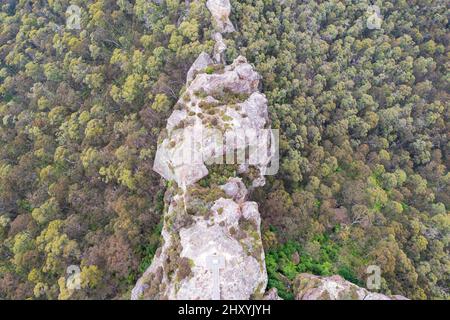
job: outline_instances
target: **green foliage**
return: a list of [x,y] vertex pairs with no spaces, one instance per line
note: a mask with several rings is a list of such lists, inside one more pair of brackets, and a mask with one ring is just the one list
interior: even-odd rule
[[205,73],[209,74],[213,74],[214,72],[214,68],[211,66],[209,66],[205,68]]
[[150,265],[152,261],[156,251],[158,248],[160,244],[160,236],[163,224],[159,223],[154,230],[150,237],[149,242],[141,246],[140,255],[142,256],[138,269],[139,274],[141,274],[145,272],[145,271]]
[[343,265],[345,266],[341,266],[337,271],[338,274],[348,281],[349,281],[359,286],[364,286],[364,282],[357,278],[357,277],[354,271],[349,266]]
[[171,105],[170,101],[166,95],[164,94],[158,94],[157,96],[156,94],[155,100],[151,107],[154,110],[158,112],[167,112],[169,109]]
[[197,182],[202,187],[206,187],[219,186],[225,184],[230,177],[236,176],[237,169],[237,165],[221,164],[216,164],[208,166],[209,174]]
[[[311,273],[324,276],[331,275],[336,271],[333,267],[337,260],[339,249],[326,235],[319,235],[314,238],[312,245],[303,246],[296,242],[289,241],[273,250],[269,250],[266,255],[266,265],[269,278],[268,286],[277,288],[280,296],[284,299],[293,299],[293,294],[291,287],[292,282],[299,273]],[[350,280],[357,281],[349,268],[342,269],[346,279]],[[294,258],[297,254],[299,258]]]

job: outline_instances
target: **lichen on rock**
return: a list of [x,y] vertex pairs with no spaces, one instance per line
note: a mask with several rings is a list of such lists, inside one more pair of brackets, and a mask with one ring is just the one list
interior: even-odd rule
[[[233,192],[234,197],[226,194],[220,187],[217,193],[222,196],[213,201],[207,201],[199,195],[209,192],[212,188],[202,188],[197,185],[188,187],[184,196],[190,210],[185,210],[182,193],[173,196],[164,220],[164,224],[162,232],[163,244],[159,251],[159,255],[154,258],[151,265],[137,283],[132,292],[132,299],[159,299],[163,297],[169,299],[213,299],[213,275],[207,264],[207,257],[218,255],[225,258],[225,266],[220,272],[220,291],[222,299],[249,299],[255,295],[263,296],[267,283],[267,277],[260,233],[260,220],[257,203],[244,200],[241,195],[245,196],[248,192],[243,184],[239,184],[238,190]],[[227,185],[239,182],[236,178],[231,178]],[[205,211],[199,209],[205,207]]]
[[217,162],[222,163],[237,153],[243,154],[247,148],[254,150],[259,157],[256,162],[249,158],[242,160],[259,168],[262,177],[271,160],[274,153],[273,146],[268,151],[264,135],[270,134],[270,130],[265,130],[268,123],[267,100],[265,96],[258,91],[260,76],[247,61],[244,57],[240,56],[230,65],[223,67],[219,64],[213,64],[211,58],[203,52],[188,71],[186,91],[177,103],[179,109],[173,111],[167,122],[166,130],[167,135],[158,146],[153,168],[167,180],[173,180],[180,186],[188,186],[196,182],[208,174],[207,164]]

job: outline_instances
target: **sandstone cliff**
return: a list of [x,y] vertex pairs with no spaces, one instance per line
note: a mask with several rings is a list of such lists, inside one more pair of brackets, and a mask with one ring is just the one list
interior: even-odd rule
[[[166,207],[162,232],[163,244],[158,250],[151,265],[137,283],[132,292],[132,299],[246,299],[262,297],[265,291],[267,279],[260,229],[260,217],[257,203],[246,200],[248,187],[255,187],[264,183],[264,173],[272,157],[271,149],[264,149],[257,161],[251,162],[251,157],[243,157],[241,164],[234,161],[225,161],[228,155],[235,160],[236,153],[251,149],[256,153],[266,145],[259,143],[267,125],[267,99],[258,91],[259,77],[244,57],[239,57],[230,65],[215,64],[207,53],[202,53],[194,63],[187,76],[187,88],[167,122],[166,135],[159,143],[153,169],[170,182],[165,198]],[[233,134],[245,129],[253,132],[250,136]],[[223,143],[222,139],[230,133],[233,138],[231,142]],[[210,264],[217,262],[217,270]],[[217,164],[223,160],[228,163]]]

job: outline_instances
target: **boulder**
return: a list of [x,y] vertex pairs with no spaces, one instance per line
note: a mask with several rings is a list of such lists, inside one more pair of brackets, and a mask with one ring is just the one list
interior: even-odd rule
[[214,20],[214,24],[218,32],[223,33],[229,33],[235,31],[234,27],[229,18],[231,11],[231,5],[229,0],[208,0],[206,4]]
[[296,300],[397,300],[408,299],[404,297],[396,295],[394,296],[388,296],[383,294],[371,292],[364,288],[358,286],[346,280],[340,276],[336,275],[325,277],[303,273],[298,275],[294,281],[294,291]]
[[[267,100],[265,96],[258,91],[260,76],[247,61],[244,57],[240,56],[230,65],[226,66],[211,63],[211,59],[207,54],[202,53],[188,72],[186,91],[176,104],[180,107],[172,113],[167,122],[166,130],[167,136],[159,143],[155,157],[153,169],[160,174],[167,180],[173,180],[180,186],[190,186],[208,174],[207,164],[223,163],[223,158],[231,157],[236,153],[240,153],[240,165],[253,165],[259,169],[261,177],[254,180],[253,187],[262,186],[265,182],[263,175],[275,154],[275,145],[267,142],[275,138],[266,127],[268,123]],[[244,159],[246,149],[252,150],[251,155]]]
[[193,80],[197,72],[204,69],[209,65],[213,64],[213,60],[211,58],[207,53],[203,52],[202,52],[193,63],[188,71],[186,79],[186,83],[188,83]]

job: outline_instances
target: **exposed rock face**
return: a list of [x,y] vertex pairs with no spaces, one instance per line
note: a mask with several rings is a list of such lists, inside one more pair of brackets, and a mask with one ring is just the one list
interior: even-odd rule
[[234,198],[219,187],[212,188],[189,187],[186,191],[173,187],[167,191],[166,198],[170,199],[169,209],[165,216],[162,233],[163,245],[158,251],[150,266],[139,280],[132,292],[131,299],[214,299],[214,274],[207,262],[210,257],[218,256],[224,258],[224,265],[219,271],[219,287],[221,299],[246,299],[263,297],[267,282],[264,254],[260,233],[260,218],[256,202],[245,201],[243,197],[247,192],[239,178],[231,178],[225,186],[238,185],[238,189],[232,191]]
[[283,300],[278,295],[277,289],[275,288],[270,288],[265,294],[263,298],[263,300]]
[[[149,267],[137,282],[131,293],[131,299],[256,299],[280,300],[275,287],[266,292],[267,276],[260,230],[260,217],[257,203],[246,200],[248,192],[246,184],[236,174],[244,175],[251,188],[262,186],[265,182],[264,177],[275,155],[275,144],[268,147],[267,140],[275,141],[273,135],[267,136],[266,127],[268,123],[267,98],[258,91],[260,77],[241,55],[230,65],[225,66],[224,55],[226,48],[222,33],[233,32],[234,28],[229,18],[231,8],[229,0],[207,0],[207,6],[213,16],[216,29],[213,59],[207,53],[201,53],[187,73],[186,91],[176,104],[177,108],[167,120],[166,136],[159,142],[153,169],[170,182],[165,198],[164,223],[161,235],[162,243]],[[370,300],[406,299],[401,296],[388,296],[370,292],[351,283],[338,276],[320,277],[302,273],[295,279],[294,290],[298,300],[326,299],[337,300],[346,299]],[[226,158],[228,164],[229,157],[244,160],[233,165],[233,174],[226,179],[222,177],[217,180],[217,172],[213,172],[211,181],[198,181],[209,175],[208,166],[215,163],[224,167],[220,159]],[[257,155],[256,159],[250,155],[246,158],[247,151]],[[256,168],[260,175],[256,177],[251,168]],[[298,255],[291,258],[299,263]]]
[[154,170],[160,174],[167,180],[173,180],[181,187],[190,186],[208,174],[207,164],[220,163],[222,154],[229,157],[237,153],[245,153],[246,148],[250,148],[257,157],[251,157],[245,160],[243,172],[248,169],[245,165],[255,165],[260,171],[260,181],[256,182],[258,186],[264,184],[263,177],[275,152],[275,146],[271,145],[269,150],[267,140],[273,140],[272,132],[264,129],[268,121],[267,98],[257,90],[260,78],[243,56],[239,56],[231,65],[211,64],[212,60],[206,53],[202,53],[190,69],[187,76],[187,90],[177,103],[179,110],[175,110],[167,121],[167,136],[158,147],[154,163]]
[[233,32],[235,31],[234,27],[229,18],[231,10],[231,5],[229,0],[208,0],[206,4],[212,15],[214,20],[215,26],[218,32],[223,33]]
[[[248,159],[242,164],[232,164],[233,174],[215,180],[211,178],[206,187],[198,181],[209,174],[208,165],[215,159],[249,149],[256,151],[263,148],[267,151],[267,145],[261,146],[260,139],[268,122],[267,99],[258,90],[259,76],[244,57],[239,57],[230,65],[213,64],[210,56],[202,52],[187,74],[187,88],[167,122],[167,135],[159,144],[153,168],[167,180],[173,182],[166,192],[165,199],[166,207],[162,232],[163,244],[158,250],[151,264],[132,291],[131,299],[239,299],[262,298],[267,284],[267,275],[260,231],[260,218],[257,203],[246,200],[248,192],[245,183],[236,174],[245,174],[255,168],[259,175],[247,176],[247,183],[259,185],[264,184],[263,176],[273,153],[268,151],[257,163]],[[222,144],[215,135],[223,136],[244,129],[253,129],[254,136],[234,135],[231,143]],[[221,261],[216,273],[212,268],[210,259]],[[185,154],[194,155],[194,159],[186,160]],[[222,169],[231,165],[219,165]]]
[[389,296],[378,293],[371,292],[364,288],[359,287],[347,281],[338,275],[327,277],[322,277],[304,273],[297,276],[294,282],[295,299],[298,300],[407,300],[407,298],[399,295]]
[[187,76],[186,82],[189,83],[192,81],[196,74],[198,72],[205,69],[208,66],[213,64],[213,60],[211,58],[207,53],[203,52],[199,55],[199,56],[194,62],[188,71]]

